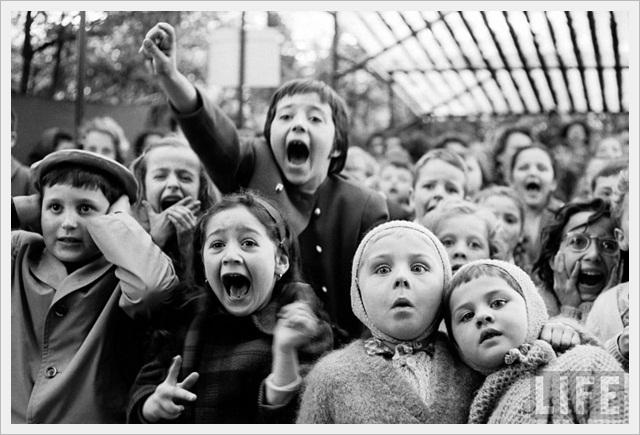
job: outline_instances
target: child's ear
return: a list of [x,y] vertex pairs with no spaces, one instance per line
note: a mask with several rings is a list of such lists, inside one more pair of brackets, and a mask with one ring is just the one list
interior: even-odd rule
[[284,275],[288,270],[290,266],[289,257],[284,253],[283,249],[279,248],[278,249],[276,256],[275,273],[277,274]]
[[624,233],[621,229],[615,227],[614,232],[615,237],[619,244],[621,249],[626,251],[630,249],[628,243],[625,238]]

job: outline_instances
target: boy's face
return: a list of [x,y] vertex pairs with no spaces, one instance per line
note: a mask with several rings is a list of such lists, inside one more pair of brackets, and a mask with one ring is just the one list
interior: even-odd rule
[[445,247],[450,260],[453,274],[463,265],[472,261],[490,258],[490,249],[486,224],[482,219],[474,215],[470,215],[460,214],[449,218],[441,224],[436,235]]
[[74,187],[62,183],[43,188],[41,223],[44,241],[47,248],[54,256],[68,267],[78,268],[89,262],[98,255],[100,251],[93,241],[86,227],[87,221],[96,216],[104,215],[109,211],[110,203],[101,191]]
[[610,176],[601,176],[596,179],[593,194],[593,198],[601,198],[609,201],[611,197],[617,184],[618,176],[614,174]]
[[416,214],[416,218],[420,218],[433,209],[443,200],[449,198],[464,198],[464,188],[466,181],[466,177],[464,172],[458,168],[441,160],[435,159],[429,161],[422,167],[417,175],[413,196],[414,209]]
[[327,177],[332,157],[337,157],[340,153],[334,150],[335,126],[333,122],[331,107],[326,103],[321,102],[320,97],[315,93],[306,93],[287,96],[277,102],[275,116],[271,124],[270,143],[276,159],[287,180],[307,193],[314,193]]
[[207,280],[214,293],[226,310],[234,316],[248,316],[267,305],[271,299],[276,280],[276,273],[284,274],[289,268],[288,257],[280,253],[261,222],[243,206],[222,211],[211,217],[206,226],[202,257]]
[[191,196],[194,201],[199,199],[200,179],[200,162],[196,154],[189,149],[164,146],[151,150],[146,157],[147,169],[144,182],[145,188],[145,198],[153,207],[155,211],[159,213],[186,197]]
[[[577,286],[580,296],[584,302],[594,301],[605,288],[612,270],[617,267],[620,255],[619,249],[611,253],[604,252],[595,237],[599,238],[605,244],[612,247],[615,243],[614,224],[612,219],[603,217],[588,225],[587,220],[593,215],[594,211],[583,211],[573,214],[563,229],[563,239],[554,259],[560,255],[564,256],[562,269],[554,272],[564,274],[569,277],[576,266],[579,267]],[[589,238],[588,242],[579,236],[585,236]],[[554,267],[553,259],[550,266]]]
[[517,161],[514,164],[512,176],[513,186],[520,195],[527,206],[534,208],[540,208],[546,205],[549,197],[556,187],[556,183],[551,159],[547,153],[540,149],[536,148],[532,148],[521,152],[517,157]]
[[84,150],[100,154],[113,160],[116,160],[116,146],[110,136],[99,131],[90,131],[85,137],[83,141],[83,148]]
[[459,348],[464,361],[473,363],[485,369],[495,369],[504,364],[504,357],[508,351],[521,345],[525,342],[528,326],[526,304],[522,296],[503,279],[499,277],[487,276],[482,276],[461,285],[452,291],[450,302],[452,334]]
[[399,340],[411,340],[416,338],[432,325],[439,311],[443,289],[444,272],[437,252],[434,246],[423,234],[408,230],[397,230],[371,242],[363,254],[363,261],[358,272],[359,285],[365,310],[373,324],[382,332]]
[[408,169],[394,166],[395,165],[387,165],[382,171],[379,178],[379,189],[390,199],[400,204],[408,206],[410,202],[410,198],[412,193],[413,174]]

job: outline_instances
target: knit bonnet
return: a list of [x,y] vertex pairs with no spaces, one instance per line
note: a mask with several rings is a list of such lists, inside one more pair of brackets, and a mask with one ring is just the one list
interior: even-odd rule
[[[512,349],[505,357],[505,362],[510,364],[514,358],[522,360],[523,356],[523,351],[526,355],[526,350],[534,343],[539,344],[546,348],[549,345],[545,342],[540,343],[538,339],[543,327],[548,320],[548,316],[545,304],[542,298],[539,294],[535,285],[528,274],[517,266],[500,260],[483,259],[475,261],[466,264],[457,271],[454,279],[454,285],[456,284],[455,277],[462,276],[474,267],[485,265],[499,269],[511,277],[518,283],[519,287],[515,289],[523,298],[526,304],[527,320],[527,333],[524,345],[517,349]],[[464,360],[468,365],[480,372],[486,374],[491,373],[493,370],[488,371],[479,367],[472,362]],[[445,303],[449,305],[451,295],[454,290],[453,285],[445,290]],[[448,314],[446,320],[449,336],[453,339],[451,327],[451,316]],[[446,312],[450,314],[450,307],[445,307]]]
[[[363,260],[363,255],[366,251],[369,245],[376,241],[383,235],[405,232],[414,232],[424,235],[433,247],[434,247],[443,268],[443,288],[446,289],[451,281],[451,269],[447,252],[443,245],[433,233],[423,226],[412,222],[406,221],[394,220],[375,227],[367,233],[359,245],[354,257],[352,266],[351,295],[351,303],[352,309],[357,318],[369,329],[375,338],[393,343],[400,343],[401,341],[382,332],[373,323],[366,312],[363,302],[358,277],[360,267]],[[420,339],[425,337],[435,331],[441,320],[441,310],[434,320],[431,325],[420,337],[414,339]]]

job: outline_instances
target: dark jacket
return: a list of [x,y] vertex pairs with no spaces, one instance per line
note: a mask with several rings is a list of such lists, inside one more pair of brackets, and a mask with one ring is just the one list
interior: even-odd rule
[[175,114],[191,146],[200,158],[212,180],[222,193],[230,193],[243,188],[253,189],[276,201],[298,235],[303,263],[302,267],[306,281],[311,284],[330,317],[334,327],[334,336],[339,344],[359,336],[363,328],[352,312],[350,302],[350,277],[352,260],[360,240],[369,229],[388,220],[388,211],[384,198],[372,190],[354,184],[339,174],[330,174],[314,195],[302,193],[285,179],[270,148],[264,140],[240,141],[234,125],[212,101],[199,92],[200,103],[197,110],[190,114]]

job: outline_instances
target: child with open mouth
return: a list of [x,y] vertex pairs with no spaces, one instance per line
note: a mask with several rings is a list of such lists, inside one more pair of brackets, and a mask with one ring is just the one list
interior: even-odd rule
[[[558,352],[548,343],[539,338],[548,319],[545,305],[530,277],[517,266],[497,260],[479,260],[466,265],[457,272],[444,295],[445,320],[452,344],[466,363],[477,371],[487,376],[481,388],[476,392],[469,414],[469,423],[516,424],[545,424],[629,423],[628,376],[615,359],[599,346],[595,338],[586,333],[580,335],[581,344],[563,352]],[[567,341],[574,340],[567,335]]]
[[553,214],[564,204],[552,195],[557,188],[555,163],[549,151],[543,145],[534,144],[517,150],[513,156],[510,175],[511,184],[522,199],[525,205],[524,231],[525,237],[524,248],[530,264],[536,261],[540,253],[540,232],[553,218]]
[[540,257],[534,266],[533,272],[537,274],[541,282],[540,292],[544,299],[550,316],[561,314],[581,322],[585,321],[595,299],[603,292],[619,284],[623,267],[620,263],[620,247],[614,232],[615,226],[610,204],[599,198],[589,201],[569,203],[559,210],[554,221],[546,228],[543,238]]
[[200,259],[196,267],[196,280],[205,283],[205,288],[187,283],[182,284],[180,297],[174,301],[164,317],[166,321],[153,343],[154,355],[141,371],[132,390],[128,416],[129,422],[224,423],[290,423],[294,420],[304,367],[332,347],[333,339],[327,318],[312,290],[300,277],[296,240],[288,224],[275,206],[260,196],[247,192],[225,197],[202,216],[196,229],[194,250]]
[[358,242],[368,229],[388,219],[388,210],[383,197],[374,191],[345,179],[340,173],[344,167],[347,155],[349,119],[346,103],[338,93],[323,82],[303,79],[284,83],[271,97],[264,128],[264,138],[241,140],[234,124],[209,95],[192,84],[176,67],[177,50],[175,29],[167,23],[159,23],[147,33],[140,51],[150,60],[159,84],[167,96],[183,132],[213,181],[222,193],[228,194],[244,188],[256,190],[276,202],[291,222],[292,230],[300,243],[303,272],[331,317],[337,347],[362,334],[361,326],[349,308],[350,265]]
[[172,260],[180,279],[193,279],[193,233],[199,216],[219,199],[220,194],[208,177],[198,158],[185,141],[177,137],[170,136],[159,140],[149,145],[137,159],[132,162],[131,168],[138,182],[138,199],[134,207],[137,219],[150,234],[153,240]]

